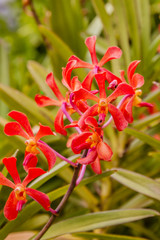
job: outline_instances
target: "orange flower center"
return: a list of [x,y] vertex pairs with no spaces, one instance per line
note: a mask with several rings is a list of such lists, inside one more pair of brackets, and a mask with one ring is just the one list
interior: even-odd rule
[[106,98],[102,98],[99,100],[98,107],[98,113],[101,113],[106,115],[108,112],[108,102]]
[[25,141],[27,142],[25,142],[27,146],[26,147],[26,151],[36,155],[37,154],[41,153],[37,150],[37,145],[35,140],[32,138],[29,139]]
[[101,140],[100,136],[95,132],[96,133],[94,133],[88,137],[88,140],[87,138],[86,142],[91,144],[90,147],[91,148],[98,146],[97,145]]
[[142,91],[141,90],[137,90],[136,89],[135,94],[133,102],[133,106],[138,106],[141,102],[143,100],[139,97],[142,93]]
[[21,184],[17,184],[14,190],[16,198],[18,201],[21,200],[25,201],[26,199],[26,194],[25,187]]

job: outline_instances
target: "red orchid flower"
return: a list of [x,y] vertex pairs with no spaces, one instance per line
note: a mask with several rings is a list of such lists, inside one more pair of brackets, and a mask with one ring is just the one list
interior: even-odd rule
[[100,96],[99,98],[88,91],[84,89],[81,89],[76,92],[75,93],[75,102],[81,98],[86,99],[90,99],[96,101],[97,103],[88,109],[81,117],[78,122],[79,126],[83,129],[84,125],[84,121],[87,117],[88,116],[95,116],[99,115],[99,125],[103,124],[108,111],[110,112],[114,120],[116,126],[119,131],[121,131],[125,128],[127,127],[128,123],[124,117],[122,112],[112,104],[110,103],[118,97],[122,95],[130,94],[134,94],[134,92],[131,86],[130,86],[126,83],[120,83],[113,93],[107,97],[106,98],[105,83],[105,73],[100,73],[102,74],[96,74],[95,77],[98,84]]
[[50,170],[54,165],[56,160],[56,156],[55,154],[48,145],[43,143],[40,139],[44,136],[51,135],[55,135],[52,131],[50,127],[41,125],[40,123],[40,127],[39,130],[35,136],[34,135],[27,117],[25,114],[17,111],[11,111],[8,115],[15,120],[17,121],[15,122],[10,122],[5,125],[4,131],[6,135],[11,136],[18,135],[23,137],[27,140],[25,142],[27,146],[26,147],[24,163],[23,164],[26,171],[27,171],[29,167],[35,167],[37,163],[37,158],[33,158],[33,155],[36,155],[40,153],[38,149],[40,149],[43,153],[47,159],[48,163],[48,169]]
[[37,94],[35,97],[35,100],[37,104],[41,107],[48,106],[59,106],[60,108],[55,118],[54,125],[56,132],[57,132],[63,135],[67,135],[67,133],[64,127],[63,118],[64,115],[63,108],[70,114],[71,114],[75,111],[74,110],[70,104],[69,101],[69,93],[66,94],[66,98],[63,97],[56,83],[54,78],[53,73],[49,73],[46,78],[46,82],[48,85],[50,87],[57,98],[59,100],[52,99],[48,97]]
[[[140,62],[141,61],[134,60],[136,61],[131,62],[128,68],[127,73],[128,78],[130,86],[132,87],[134,93],[128,96],[123,103],[120,108],[124,115],[126,120],[130,123],[134,122],[133,121],[132,108],[133,106],[140,107],[147,107],[152,108],[153,106],[154,105],[144,102],[141,101],[143,100],[139,97],[142,93],[143,92],[139,89],[137,91],[137,87],[138,88],[142,87],[144,83],[144,79],[143,76],[137,73],[134,73],[136,69],[136,68]],[[124,71],[121,71],[121,78],[123,82],[126,82],[124,76]]]
[[74,153],[79,154],[82,150],[87,149],[89,150],[87,155],[85,158],[81,158],[77,160],[78,163],[86,165],[91,164],[92,169],[95,173],[99,174],[103,171],[101,171],[100,160],[109,161],[110,161],[113,153],[109,145],[104,142],[103,141],[103,132],[101,128],[98,125],[97,121],[92,117],[88,117],[85,121],[85,125],[86,124],[90,126],[91,133],[90,131],[85,131],[80,134],[72,139],[71,147]]
[[69,69],[68,74],[70,75],[72,70],[76,68],[88,68],[92,70],[87,74],[87,75],[82,83],[82,85],[85,89],[90,90],[91,90],[91,86],[93,78],[94,78],[95,74],[105,72],[106,74],[106,80],[111,81],[113,78],[117,80],[118,83],[121,82],[120,78],[117,77],[109,71],[106,69],[101,67],[104,65],[104,64],[113,59],[117,59],[121,57],[122,52],[121,49],[115,46],[111,47],[109,47],[104,55],[100,61],[98,62],[95,49],[96,40],[96,36],[91,36],[86,39],[85,43],[90,53],[92,61],[92,64],[85,62],[79,59],[78,57],[74,56],[74,55],[69,58]]
[[3,162],[11,176],[14,181],[14,183],[8,179],[1,173],[0,174],[0,185],[4,185],[9,187],[13,189],[13,191],[11,192],[7,201],[4,208],[4,215],[8,220],[12,220],[16,218],[18,214],[18,212],[22,210],[23,205],[27,202],[26,195],[28,195],[29,196],[40,204],[41,204],[43,208],[47,211],[49,211],[49,209],[52,213],[54,210],[50,208],[50,203],[49,199],[47,195],[41,192],[34,189],[28,188],[27,187],[28,183],[29,183],[36,178],[45,173],[41,168],[31,168],[28,170],[28,174],[22,182],[21,181],[16,167],[16,163],[17,159],[14,157],[8,157],[10,158],[5,158],[4,157]]

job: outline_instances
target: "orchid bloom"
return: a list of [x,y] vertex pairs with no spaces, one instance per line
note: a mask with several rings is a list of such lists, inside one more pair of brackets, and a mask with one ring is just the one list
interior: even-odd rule
[[107,97],[106,98],[105,83],[105,73],[101,73],[103,74],[96,74],[95,77],[98,84],[100,97],[99,98],[88,91],[84,89],[81,89],[76,92],[75,93],[75,101],[76,101],[82,98],[85,99],[91,99],[97,102],[98,103],[94,105],[87,110],[81,117],[78,122],[79,125],[82,129],[84,125],[84,120],[89,116],[95,116],[99,115],[99,125],[103,124],[108,111],[110,112],[114,120],[116,126],[119,131],[121,131],[125,128],[127,127],[128,123],[124,117],[122,112],[112,104],[110,103],[118,97],[122,95],[130,94],[134,94],[134,92],[131,86],[130,86],[126,83],[120,83],[113,93]]
[[5,125],[4,131],[6,135],[11,136],[18,135],[23,137],[27,140],[25,142],[26,146],[25,157],[23,164],[26,171],[27,171],[29,167],[35,167],[37,163],[37,156],[36,158],[32,158],[33,155],[36,155],[40,153],[38,149],[40,149],[43,153],[47,159],[48,163],[48,165],[49,171],[54,165],[56,160],[56,156],[55,154],[48,145],[43,143],[40,139],[44,136],[51,135],[56,135],[52,131],[50,127],[41,125],[40,123],[40,127],[39,130],[35,136],[34,135],[27,117],[25,114],[17,111],[11,111],[8,115],[15,120],[17,121],[15,122],[10,122]]
[[[134,122],[133,121],[132,110],[132,106],[141,107],[145,106],[151,108],[154,106],[152,104],[144,102],[141,101],[143,100],[139,97],[142,93],[142,90],[138,89],[136,89],[142,87],[144,83],[144,79],[143,76],[137,73],[134,73],[136,69],[136,68],[140,62],[136,60],[132,62],[131,63],[128,68],[127,73],[128,78],[130,86],[132,87],[134,93],[128,96],[123,103],[120,108],[124,115],[126,120],[130,123]],[[123,82],[126,82],[124,78],[124,71],[121,71],[121,78]]]
[[37,104],[41,107],[48,106],[56,106],[60,107],[57,114],[55,118],[54,125],[56,132],[57,132],[63,135],[67,135],[67,133],[64,127],[63,119],[64,113],[64,111],[67,115],[67,113],[71,114],[75,111],[74,110],[70,104],[69,101],[69,95],[67,92],[66,97],[67,98],[64,98],[59,89],[56,83],[54,78],[53,73],[51,73],[47,75],[46,82],[53,92],[57,98],[59,100],[52,99],[48,97],[37,94],[35,97],[35,100]]
[[95,74],[105,72],[106,74],[106,81],[107,79],[110,83],[110,76],[115,79],[116,79],[118,83],[122,81],[121,80],[109,71],[101,66],[105,65],[104,64],[113,59],[117,59],[121,57],[122,52],[121,49],[115,46],[111,47],[109,47],[104,55],[100,61],[98,62],[95,49],[96,40],[96,36],[91,36],[86,39],[85,43],[90,53],[92,61],[92,64],[85,62],[79,59],[78,57],[74,56],[74,55],[69,58],[69,62],[70,68],[69,74],[71,74],[71,70],[75,69],[76,68],[87,68],[92,70],[87,74],[87,75],[82,83],[82,85],[85,89],[90,90],[91,90],[91,86],[93,78],[94,78]]
[[8,157],[10,158],[5,158],[4,157],[3,162],[11,176],[14,182],[14,183],[8,179],[1,173],[0,174],[0,185],[4,185],[9,187],[13,189],[13,191],[11,192],[7,201],[4,208],[4,216],[9,220],[13,220],[17,217],[18,213],[22,209],[23,205],[27,202],[26,196],[28,195],[29,196],[40,204],[41,204],[43,208],[47,211],[55,212],[55,210],[51,209],[50,206],[50,201],[47,195],[41,192],[34,189],[28,188],[27,187],[28,183],[29,183],[36,178],[45,173],[41,168],[31,168],[28,170],[28,174],[22,182],[21,181],[16,167],[16,163],[17,159],[14,157]]
[[91,131],[85,131],[80,134],[72,139],[71,147],[73,152],[77,154],[79,154],[82,150],[87,149],[88,149],[88,153],[86,157],[84,158],[80,158],[76,161],[82,165],[86,165],[91,164],[92,169],[95,173],[99,174],[103,171],[101,171],[100,160],[109,161],[110,161],[113,153],[109,145],[104,142],[103,141],[103,132],[100,126],[99,128],[96,120],[92,117],[88,117],[85,121],[85,124],[89,125],[89,127]]

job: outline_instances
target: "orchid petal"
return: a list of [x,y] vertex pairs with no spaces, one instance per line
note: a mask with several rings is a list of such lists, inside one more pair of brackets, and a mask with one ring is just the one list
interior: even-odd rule
[[127,75],[129,80],[130,85],[131,84],[131,80],[132,78],[136,68],[140,62],[141,61],[136,60],[132,62],[131,62],[129,66],[127,71]]
[[90,116],[85,119],[85,124],[88,125],[89,125],[95,128],[96,127],[98,127],[98,123],[97,123],[96,119]]
[[98,64],[98,66],[102,67],[100,66],[102,66],[107,62],[113,59],[117,59],[121,57],[122,53],[121,49],[115,46],[111,47],[109,47],[104,55]]
[[18,201],[17,200],[15,194],[15,193],[13,190],[10,194],[8,199],[4,207],[4,216],[9,220],[13,220],[17,217],[18,213],[17,209],[16,211]]
[[85,126],[85,119],[89,116],[94,116],[98,115],[98,104],[96,104],[92,106],[93,107],[88,108],[88,110],[84,112],[84,113],[80,118],[78,122],[78,123],[81,129],[82,128]]
[[5,158],[4,157],[3,162],[12,178],[14,180],[15,184],[21,183],[21,181],[17,170],[16,163],[17,159],[14,157],[8,157],[10,158]]
[[48,97],[38,94],[35,96],[35,100],[38,105],[38,106],[42,107],[47,106],[61,106],[61,102],[54,99],[52,99]]
[[108,104],[108,109],[112,116],[114,120],[116,126],[119,131],[121,131],[125,129],[128,125],[128,123],[125,118],[122,112],[117,108],[113,105],[112,104]]
[[19,123],[25,130],[30,137],[33,137],[34,135],[30,125],[29,121],[27,117],[24,113],[16,111],[11,111],[8,115]]
[[154,107],[154,105],[146,102],[143,102],[139,103],[140,108],[141,107],[145,107],[152,108]]
[[49,73],[46,78],[46,82],[48,85],[52,90],[59,101],[63,101],[64,99],[64,98],[59,89],[56,83],[54,78],[53,73]]
[[51,147],[50,147],[46,144],[39,140],[37,143],[38,148],[42,151],[46,158],[48,162],[48,170],[50,170],[54,165],[56,161],[56,157],[55,153]]
[[60,133],[61,134],[66,136],[67,134],[67,132],[64,127],[63,118],[64,113],[63,112],[61,108],[60,108],[57,113],[56,117],[55,118],[54,125],[56,132]]
[[74,98],[75,102],[79,101],[80,100],[85,100],[90,99],[95,101],[98,102],[99,98],[93,94],[89,91],[83,88],[80,88],[80,89],[74,92]]
[[77,162],[81,164],[86,164],[84,165],[89,164],[90,164],[94,162],[97,156],[97,152],[96,149],[91,149],[93,150],[90,150],[85,158],[83,158],[77,159]]
[[0,172],[0,185],[8,186],[9,187],[14,189],[15,185],[15,184],[8,179]]
[[74,91],[79,90],[82,86],[81,82],[79,81],[77,76],[76,76],[74,77],[73,77],[71,82],[71,86],[73,90]]
[[30,153],[27,153],[26,151],[25,157],[23,162],[23,166],[26,172],[28,172],[28,169],[34,167],[36,167],[38,160],[38,159],[34,154]]
[[92,69],[93,67],[93,65],[89,63],[83,61],[76,56],[74,55],[70,57],[69,60],[70,62],[71,60],[74,61],[72,60],[76,61],[76,64],[74,65],[74,69],[77,68],[87,68]]
[[70,135],[67,141],[66,147],[67,146],[69,149],[71,147],[72,141],[77,135],[78,137],[78,133],[74,133]]
[[86,140],[89,139],[87,138],[93,134],[90,132],[84,132],[80,134],[81,135],[75,136],[72,140],[71,147],[73,152],[77,154],[81,152],[81,150],[86,149],[88,149],[90,147],[90,143],[87,143]]
[[93,65],[94,64],[98,64],[98,62],[95,49],[96,40],[96,36],[90,36],[92,37],[88,37],[85,42],[86,45],[90,53]]
[[100,98],[106,98],[105,83],[106,78],[106,74],[104,71],[103,73],[97,74],[95,76],[97,83],[99,88]]
[[51,135],[55,135],[55,134],[51,129],[50,127],[46,126],[43,125],[39,123],[40,127],[38,132],[37,133],[35,137],[36,142],[37,141],[41,138],[45,136]]
[[25,200],[20,200],[17,202],[16,211],[18,211],[18,212],[22,210],[23,205],[25,204],[27,200],[23,201]]
[[141,75],[137,73],[136,74],[135,73],[131,79],[130,78],[130,83],[131,85],[134,89],[142,87],[144,83],[144,77]]
[[110,83],[114,80],[117,80],[118,84],[122,82],[122,80],[111,72],[104,68],[101,69],[106,72],[106,79],[108,83]]
[[124,70],[120,70],[120,74],[122,82],[125,82],[126,83],[125,77],[124,79],[125,71]]
[[134,91],[133,89],[129,84],[125,83],[120,83],[118,86],[111,95],[107,97],[108,102],[110,102],[120,96],[130,94],[132,95],[136,93]]
[[11,136],[18,135],[27,139],[31,138],[30,137],[22,128],[20,124],[17,122],[10,122],[6,124],[4,128],[4,133],[9,136]]
[[22,183],[25,188],[28,184],[29,183],[36,178],[40,176],[45,173],[47,173],[45,171],[40,168],[29,168],[28,173],[28,174],[25,178]]
[[91,86],[93,79],[95,75],[94,71],[92,69],[87,75],[83,81],[82,83],[82,87],[85,89],[89,90],[90,91],[91,90]]
[[45,194],[37,190],[29,188],[26,188],[26,191],[27,195],[28,195],[40,204],[45,210],[49,211],[50,206],[50,202],[49,197]]
[[134,96],[131,97],[127,99],[126,100],[124,103],[123,105],[122,103],[121,111],[123,112],[125,119],[129,122],[127,123],[132,123],[133,121],[132,110],[133,104]]
[[91,162],[91,167],[93,171],[97,174],[101,174],[102,172],[100,163],[100,159],[97,157],[95,161],[92,163]]
[[71,88],[71,74],[73,69],[77,67],[76,66],[77,61],[75,60],[69,60],[65,68],[62,69],[62,75],[63,77],[62,82],[64,85],[65,86],[66,86],[69,91],[73,90]]
[[97,150],[98,156],[101,160],[108,161],[110,161],[113,154],[112,150],[109,145],[105,143],[102,141],[100,141],[97,146]]

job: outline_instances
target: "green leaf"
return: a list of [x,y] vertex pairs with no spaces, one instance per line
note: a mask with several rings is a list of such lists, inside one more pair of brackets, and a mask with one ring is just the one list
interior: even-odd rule
[[140,39],[140,35],[138,23],[137,14],[136,10],[135,1],[133,0],[126,0],[124,1],[126,10],[129,30],[133,48],[132,59],[139,59],[140,57],[141,52]]
[[49,97],[53,98],[53,96],[54,96],[52,91],[46,83],[46,81],[45,80],[48,73],[48,71],[41,65],[37,62],[33,61],[28,61],[27,67],[31,75],[38,86],[39,86],[40,90],[44,92],[44,94],[48,96]]
[[15,110],[21,111],[27,114],[28,118],[30,118],[32,122],[37,123],[37,122],[41,122],[42,124],[46,124],[51,126],[52,128],[53,126],[53,117],[51,112],[46,109],[38,107],[35,101],[30,98],[26,96],[22,93],[10,87],[0,84],[0,98],[4,101],[5,101],[8,106],[12,109],[17,109]]
[[[41,205],[36,202],[37,201],[33,201],[30,203],[19,213],[17,218],[13,221],[9,221],[0,231],[0,239],[2,240],[11,232],[18,228],[19,225],[32,218],[36,213],[42,209]],[[98,175],[96,175],[92,177],[82,180],[80,184],[77,186],[76,186],[75,190],[79,188],[80,189],[86,184],[88,184],[97,180],[101,179],[110,175],[114,172],[114,170],[110,170]],[[63,196],[66,192],[69,186],[70,185],[66,185],[53,191],[48,194],[46,195],[48,195],[51,202]]]
[[49,215],[47,214],[41,214],[43,213],[39,214],[26,221],[25,223],[20,225],[19,227],[15,229],[16,232],[21,231],[32,230],[37,229],[43,227],[49,219]]
[[[9,65],[8,52],[8,48],[6,43],[2,41],[2,40],[1,38],[0,45],[0,83],[7,85],[9,85],[10,80],[9,73]],[[5,117],[8,111],[8,109],[7,105],[2,102],[0,102],[0,104],[1,116]]]
[[[97,15],[101,19],[105,33],[107,37],[109,40],[110,45],[117,45],[117,41],[115,35],[115,33],[112,22],[112,19],[106,11],[104,3],[102,0],[93,0],[91,1]],[[116,62],[112,61],[111,63],[113,72],[116,74],[118,74],[120,69],[119,64],[116,60]]]
[[151,102],[160,95],[160,88],[159,88],[156,90],[152,91],[148,94],[147,95],[143,100],[145,102]]
[[71,235],[78,237],[81,237],[85,239],[91,239],[91,240],[95,238],[95,239],[106,240],[148,240],[145,238],[134,237],[121,235],[107,234],[102,234],[92,233],[86,232],[82,232],[80,233],[75,233]]
[[[50,43],[53,48],[53,50],[54,48],[66,63],[67,63],[68,60],[70,56],[74,55],[74,54],[67,44],[57,35],[44,26],[41,25],[40,27],[39,25],[39,29],[42,35],[44,35]],[[73,71],[76,73],[77,73],[81,80],[82,79],[84,78],[86,74],[84,70],[82,69],[77,70],[79,71],[75,70]]]
[[143,132],[141,132],[135,129],[131,128],[127,128],[124,130],[125,132],[126,133],[133,136],[137,138],[145,143],[146,143],[151,146],[157,149],[160,149],[160,141],[159,141],[156,139]]
[[57,223],[51,226],[47,232],[46,232],[42,238],[44,240],[48,239],[69,233],[73,233],[83,231],[89,231],[94,229],[107,227],[130,222],[158,215],[160,214],[154,210],[146,209],[131,209],[129,210],[113,210],[109,211],[92,213],[76,217],[71,218]]
[[155,113],[145,117],[146,118],[135,121],[134,122],[132,125],[134,127],[136,127],[136,129],[140,129],[144,127],[148,127],[150,124],[151,123],[155,121],[160,119],[160,112],[156,113]]
[[113,0],[114,5],[116,13],[115,14],[117,21],[117,31],[119,31],[119,33],[120,41],[123,52],[124,59],[125,61],[125,65],[128,66],[130,62],[130,48],[129,43],[128,28],[126,18],[125,19],[124,3],[123,1],[115,0]]
[[160,201],[160,183],[150,178],[145,176],[131,171],[118,168],[116,173],[114,173],[111,177],[115,180],[126,186],[135,191],[145,195],[152,198]]

